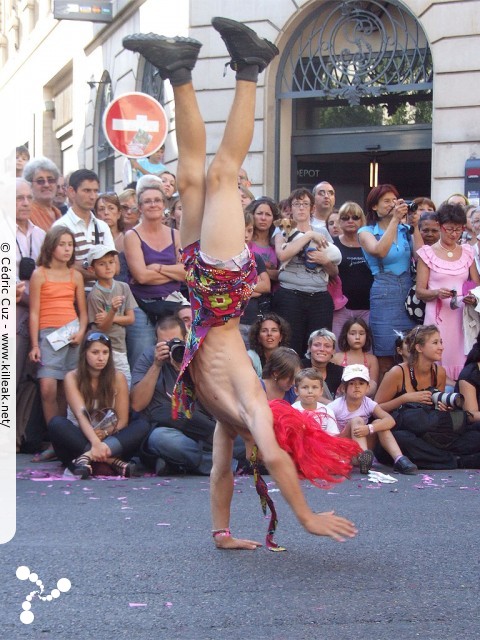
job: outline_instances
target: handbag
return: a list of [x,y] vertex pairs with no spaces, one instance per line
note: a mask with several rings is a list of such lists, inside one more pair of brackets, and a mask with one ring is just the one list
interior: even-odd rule
[[84,409],[84,413],[88,418],[99,440],[102,441],[107,437],[114,434],[118,431],[117,427],[118,423],[118,416],[113,408],[107,408],[103,409],[94,410],[90,415],[86,409]]
[[413,283],[409,290],[404,303],[407,314],[415,323],[420,325],[424,323],[426,303],[418,299],[416,295],[416,267],[414,262],[412,259],[411,272]]
[[412,403],[406,403],[391,413],[395,420],[396,424],[395,429],[409,431],[420,437],[424,437],[428,434],[444,435],[452,435],[457,436],[465,432],[467,427],[467,413],[460,409],[456,409],[449,411],[441,411],[428,404],[410,402]]

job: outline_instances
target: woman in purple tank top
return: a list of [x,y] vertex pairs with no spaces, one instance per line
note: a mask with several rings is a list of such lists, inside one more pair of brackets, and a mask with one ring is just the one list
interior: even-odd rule
[[[178,231],[168,228],[164,223],[165,196],[159,186],[149,184],[137,192],[138,206],[141,216],[141,221],[137,226],[126,233],[124,245],[129,274],[129,285],[137,301],[142,306],[148,306],[149,301],[158,301],[166,298],[175,291],[179,291],[181,284],[185,279],[184,265],[180,262],[180,241]],[[155,343],[155,331],[145,312],[139,306],[135,311],[135,323],[127,327],[127,354],[132,371],[137,359],[145,349]]]

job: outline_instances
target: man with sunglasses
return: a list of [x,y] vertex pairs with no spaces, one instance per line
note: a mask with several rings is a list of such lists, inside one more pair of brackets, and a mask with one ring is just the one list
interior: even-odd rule
[[46,231],[52,226],[54,222],[62,217],[61,211],[55,206],[53,202],[56,195],[57,183],[60,173],[56,165],[50,159],[43,157],[31,160],[26,164],[23,172],[23,176],[27,181],[31,183],[33,198],[30,221],[35,225]]

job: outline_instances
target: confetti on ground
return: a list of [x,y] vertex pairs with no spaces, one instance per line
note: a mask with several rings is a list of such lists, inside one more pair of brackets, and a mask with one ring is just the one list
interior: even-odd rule
[[140,607],[147,607],[147,604],[145,603],[129,603],[129,607],[135,608],[135,607],[139,608]]
[[167,602],[166,601],[165,605],[168,609],[169,608],[173,606],[173,603],[171,602]]
[[157,526],[171,526],[170,523],[166,523],[162,522],[161,523],[157,523],[156,527]]

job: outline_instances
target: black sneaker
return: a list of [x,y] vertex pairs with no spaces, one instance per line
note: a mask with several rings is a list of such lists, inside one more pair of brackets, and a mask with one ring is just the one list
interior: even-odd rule
[[140,53],[148,61],[158,69],[162,79],[169,79],[172,73],[180,69],[187,69],[191,71],[194,67],[202,44],[195,39],[176,36],[171,38],[151,33],[147,34],[133,34],[125,37],[122,42],[125,49]]
[[226,45],[228,51],[232,59],[230,65],[233,70],[238,70],[247,65],[258,65],[260,72],[264,70],[275,56],[280,52],[275,45],[267,40],[259,37],[254,31],[242,23],[229,19],[220,17],[216,17],[211,20],[212,25],[220,34]]
[[360,473],[366,475],[372,466],[374,458],[374,452],[368,449],[359,454],[357,459],[360,470]]
[[406,456],[402,456],[393,464],[393,470],[399,473],[409,475],[415,475],[418,470],[417,466],[413,463]]

